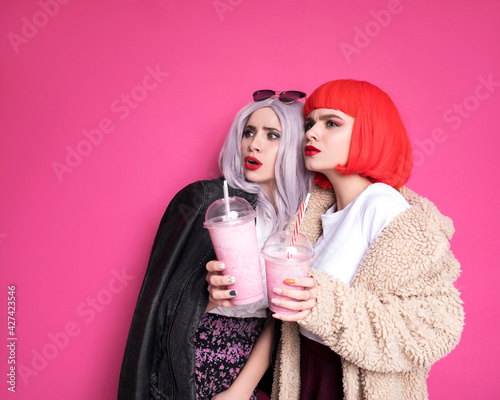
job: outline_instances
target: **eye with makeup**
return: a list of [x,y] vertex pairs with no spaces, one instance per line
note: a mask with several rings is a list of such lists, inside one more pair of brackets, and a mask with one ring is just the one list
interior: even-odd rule
[[254,130],[248,127],[246,127],[243,132],[243,134],[242,136],[247,138],[250,137],[254,136],[255,134]]
[[278,132],[270,131],[267,135],[267,136],[269,140],[273,140],[280,139],[281,137],[281,136]]
[[311,120],[306,120],[304,126],[306,132],[314,126],[314,122]]
[[325,122],[326,127],[330,128],[331,127],[340,127],[342,124],[338,121],[331,119],[330,119]]

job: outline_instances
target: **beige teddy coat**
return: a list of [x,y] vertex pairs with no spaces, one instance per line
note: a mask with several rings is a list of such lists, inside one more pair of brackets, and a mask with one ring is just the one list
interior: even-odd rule
[[[300,325],[320,336],[331,349],[340,355],[342,361],[344,394],[345,400],[419,400],[428,398],[426,379],[432,364],[449,353],[458,344],[464,322],[462,302],[453,284],[460,274],[460,266],[450,250],[449,241],[454,231],[452,220],[441,214],[430,201],[403,187],[399,190],[412,207],[396,217],[380,234],[368,250],[351,285],[346,285],[324,271],[312,271],[311,275],[318,280],[319,288],[317,304]],[[300,343],[297,322],[284,322],[274,374],[273,399],[292,400],[300,398]],[[321,216],[334,202],[333,191],[316,188],[312,195],[300,230],[314,243],[321,234]]]

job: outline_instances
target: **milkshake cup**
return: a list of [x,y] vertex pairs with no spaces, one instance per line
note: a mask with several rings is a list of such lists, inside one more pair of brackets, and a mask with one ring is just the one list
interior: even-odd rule
[[237,291],[237,296],[231,299],[231,303],[235,305],[249,304],[264,298],[264,289],[255,222],[256,213],[245,199],[238,197],[229,197],[225,199],[217,200],[211,204],[206,213],[204,227],[208,228],[212,243],[218,260],[225,263],[225,275],[231,275],[236,278],[236,282],[228,287]]
[[267,239],[262,251],[265,262],[268,300],[269,302],[269,308],[274,312],[281,314],[295,314],[297,311],[287,309],[276,305],[272,303],[272,299],[294,301],[293,299],[279,295],[273,292],[273,288],[282,287],[286,287],[295,290],[304,290],[304,288],[285,284],[284,280],[289,278],[308,277],[308,273],[314,254],[312,246],[307,237],[299,233],[296,235],[295,247],[290,247],[291,239],[293,233],[288,231],[281,231],[272,235]]

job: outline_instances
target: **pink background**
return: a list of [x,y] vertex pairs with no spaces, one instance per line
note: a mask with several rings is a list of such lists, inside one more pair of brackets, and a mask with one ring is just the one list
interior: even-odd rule
[[368,80],[386,90],[398,105],[414,144],[416,166],[408,186],[435,202],[442,212],[454,219],[456,232],[451,245],[464,270],[458,282],[465,303],[466,325],[460,344],[451,354],[434,365],[428,380],[431,399],[500,399],[499,356],[498,243],[499,234],[497,201],[499,136],[497,119],[500,105],[499,3],[493,0],[440,2],[428,0],[324,1],[312,0],[96,1],[60,0],[22,1],[4,0],[0,6],[0,183],[1,187],[0,242],[2,337],[7,337],[7,284],[16,284],[16,393],[7,392],[8,355],[5,338],[0,350],[0,368],[3,379],[1,398],[95,400],[115,398],[121,360],[131,318],[158,223],[169,200],[184,184],[217,176],[217,157],[235,112],[251,100],[251,93],[259,88],[304,90],[308,93],[327,80],[346,77]]

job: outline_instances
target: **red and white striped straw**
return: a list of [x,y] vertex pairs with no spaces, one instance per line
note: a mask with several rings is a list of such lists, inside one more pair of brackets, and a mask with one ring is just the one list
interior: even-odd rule
[[[308,193],[308,194],[305,201],[301,203],[301,204],[296,222],[294,230],[292,236],[290,247],[295,247],[296,239],[299,232],[300,226],[310,197],[310,193]],[[292,258],[292,253],[288,252],[288,258]]]

